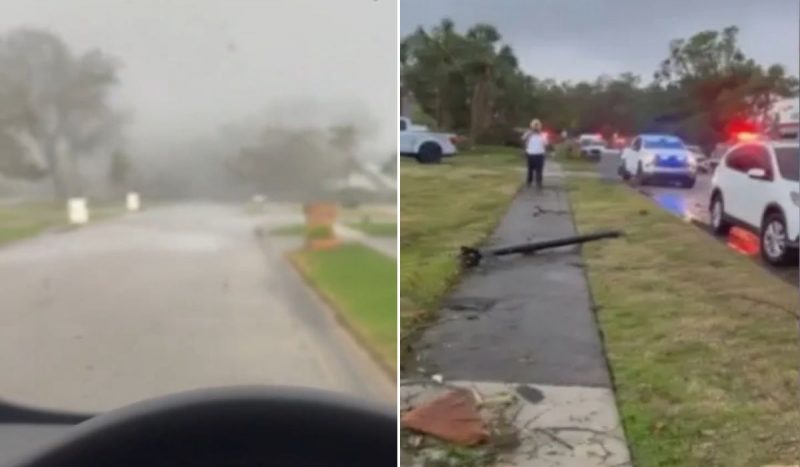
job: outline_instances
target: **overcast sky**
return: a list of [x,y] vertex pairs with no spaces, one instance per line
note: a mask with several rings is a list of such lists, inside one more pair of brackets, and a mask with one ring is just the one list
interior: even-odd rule
[[401,34],[406,35],[421,25],[427,27],[437,24],[444,16],[453,19],[461,32],[476,22],[486,22],[496,26],[506,42],[512,45],[524,69],[538,77],[575,80],[592,79],[603,73],[613,75],[628,71],[640,74],[647,82],[667,54],[669,41],[676,38],[686,38],[697,32],[710,29],[719,30],[732,24],[740,28],[739,43],[744,52],[761,64],[782,63],[791,74],[797,75],[800,52],[800,0],[492,0],[401,0]]
[[0,0],[0,29],[4,31],[21,26],[43,27],[55,32],[77,51],[98,47],[123,61],[119,97],[135,115],[134,138],[189,138],[197,134],[208,135],[222,125],[256,113],[274,101],[297,96],[365,108],[379,131],[374,147],[379,147],[383,159],[396,145],[397,85],[397,0],[137,0]]

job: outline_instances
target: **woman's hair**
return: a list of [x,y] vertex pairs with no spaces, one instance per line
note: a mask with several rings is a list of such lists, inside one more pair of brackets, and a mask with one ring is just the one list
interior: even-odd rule
[[541,123],[539,119],[532,119],[530,123],[530,128],[534,130],[541,130]]

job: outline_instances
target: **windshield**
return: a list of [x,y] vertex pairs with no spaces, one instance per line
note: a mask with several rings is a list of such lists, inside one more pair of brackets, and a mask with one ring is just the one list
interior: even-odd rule
[[783,178],[792,181],[800,181],[800,148],[794,147],[781,147],[779,148],[775,148],[775,152],[780,173]]
[[685,147],[681,141],[676,139],[671,139],[664,138],[660,139],[644,139],[644,148],[649,149],[684,149]]
[[581,146],[591,146],[602,145],[603,141],[602,140],[594,139],[584,139],[580,141]]
[[[145,399],[197,388],[242,385],[287,385],[325,389],[387,404],[395,400],[394,380],[386,369],[396,364],[396,241],[397,93],[395,64],[397,12],[396,2],[294,0],[290,2],[135,2],[123,1],[35,2],[4,0],[0,38],[0,318],[0,400],[9,404],[71,412],[100,413]],[[364,332],[365,339],[349,335],[350,328]],[[0,403],[0,424],[9,421]]]

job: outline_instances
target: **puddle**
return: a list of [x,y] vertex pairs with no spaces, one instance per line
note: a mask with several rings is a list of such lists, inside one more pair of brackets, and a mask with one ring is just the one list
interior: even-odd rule
[[689,215],[689,211],[685,197],[677,194],[669,193],[658,193],[654,194],[649,194],[654,201],[662,208],[671,213],[680,217],[685,217]]

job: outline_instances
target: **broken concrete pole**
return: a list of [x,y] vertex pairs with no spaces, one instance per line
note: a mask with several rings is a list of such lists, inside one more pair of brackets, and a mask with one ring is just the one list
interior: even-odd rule
[[473,267],[478,265],[484,256],[490,255],[495,256],[500,256],[519,253],[524,254],[528,254],[547,249],[576,244],[580,244],[592,241],[609,238],[616,238],[622,236],[624,232],[618,231],[600,231],[593,233],[573,236],[521,244],[507,246],[491,249],[481,250],[474,248],[462,246],[460,254],[461,262],[464,267]]

